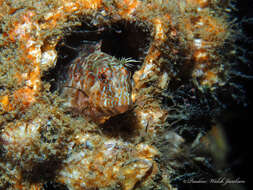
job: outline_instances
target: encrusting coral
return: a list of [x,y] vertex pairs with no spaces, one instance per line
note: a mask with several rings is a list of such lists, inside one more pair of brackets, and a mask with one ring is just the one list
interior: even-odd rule
[[[69,189],[117,189],[130,190],[138,188],[148,189],[154,187],[160,187],[164,189],[173,189],[169,182],[170,174],[174,173],[174,168],[162,169],[157,160],[158,156],[163,158],[163,148],[155,146],[159,144],[158,137],[167,130],[169,118],[186,117],[180,109],[181,104],[167,91],[190,83],[195,91],[213,93],[229,81],[230,62],[219,51],[227,41],[232,41],[230,36],[233,31],[228,20],[228,14],[223,10],[229,10],[230,3],[225,4],[217,0],[112,0],[107,1],[97,0],[78,0],[38,1],[30,0],[14,1],[0,0],[0,106],[0,189],[44,189],[49,182],[60,184]],[[120,71],[132,73],[127,77],[127,91],[129,100],[124,108],[119,106],[108,109],[102,108],[100,102],[80,104],[73,106],[85,105],[91,107],[83,115],[75,114],[64,106],[68,100],[58,87],[69,82],[64,77],[66,69],[71,68],[73,53],[61,53],[69,36],[73,38],[73,44],[77,42],[77,49],[91,43],[101,43],[101,51],[99,56],[87,59],[91,65],[101,54],[116,60],[127,60],[128,64],[121,66]],[[76,68],[86,67],[80,64],[72,68],[71,74],[77,76]],[[117,92],[122,90],[116,79],[114,86],[118,86]],[[175,105],[164,105],[164,101],[170,101]],[[110,97],[110,101],[121,99],[115,96]],[[98,114],[105,113],[105,117],[98,118]],[[179,135],[175,135],[181,142],[185,142]],[[225,55],[234,55],[232,50]],[[112,68],[109,62],[105,67]],[[89,82],[83,79],[82,83]],[[69,93],[74,92],[69,88]]]

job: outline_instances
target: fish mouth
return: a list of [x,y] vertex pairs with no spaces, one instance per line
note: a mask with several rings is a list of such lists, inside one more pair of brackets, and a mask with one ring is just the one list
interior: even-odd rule
[[127,112],[125,111],[129,110],[129,105],[123,105],[115,107],[115,109],[117,112],[121,114],[122,113]]

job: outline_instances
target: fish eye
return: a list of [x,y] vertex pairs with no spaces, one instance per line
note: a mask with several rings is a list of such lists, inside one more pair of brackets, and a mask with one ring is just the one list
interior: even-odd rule
[[100,76],[101,80],[105,80],[106,78],[106,74],[104,73],[103,72]]
[[99,80],[103,82],[107,82],[107,75],[105,73],[101,73],[101,75],[100,73],[98,77],[99,79]]

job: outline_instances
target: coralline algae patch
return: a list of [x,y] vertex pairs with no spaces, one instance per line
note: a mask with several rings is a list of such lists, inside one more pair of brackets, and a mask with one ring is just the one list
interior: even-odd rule
[[[155,159],[159,154],[157,148],[151,145],[166,124],[166,119],[171,116],[169,110],[163,107],[160,97],[167,88],[174,85],[179,81],[193,82],[195,90],[208,90],[212,92],[227,83],[229,65],[217,51],[230,38],[230,30],[223,4],[218,1],[199,0],[141,1],[136,0],[94,1],[89,0],[29,1],[10,2],[0,0],[0,80],[0,103],[1,107],[0,126],[0,157],[0,188],[9,189],[43,189],[45,184],[49,182],[59,183],[70,189],[99,189],[105,188],[129,190],[139,187],[150,188],[155,185],[160,186],[159,182],[154,181],[155,176],[161,173],[159,166]],[[132,80],[132,93],[131,97],[134,104],[123,117],[123,125],[131,124],[130,128],[135,132],[128,138],[122,138],[121,134],[107,135],[100,126],[80,116],[72,115],[62,106],[66,101],[56,91],[52,92],[47,81],[42,79],[51,69],[59,67],[57,60],[64,55],[60,55],[56,48],[65,37],[71,34],[75,27],[89,26],[86,31],[95,27],[98,31],[95,39],[84,39],[98,42],[102,41],[102,51],[108,51],[110,43],[106,45],[99,33],[103,28],[112,30],[119,23],[126,26],[130,25],[148,31],[149,45],[141,50],[135,50],[142,52],[133,58],[142,61],[139,68],[133,71]],[[105,128],[120,128],[121,123],[112,122],[114,118],[112,114],[109,122],[104,124]],[[140,143],[144,132],[149,137]],[[123,53],[123,59],[132,58],[127,53]],[[167,181],[168,186],[163,184],[164,189],[172,189]],[[131,39],[125,43],[135,43]],[[118,50],[124,49],[119,44]],[[166,181],[167,177],[161,180]]]
[[[86,134],[83,136],[77,136],[77,143],[84,144],[85,148],[73,154],[67,159],[64,161],[63,168],[58,175],[57,180],[67,185],[71,189],[77,189],[81,188],[88,189],[98,187],[116,187],[128,190],[129,189],[133,189],[137,182],[141,180],[146,179],[147,175],[150,175],[155,167],[157,167],[152,160],[154,155],[158,154],[157,150],[148,145],[140,144],[136,147],[132,144],[123,142],[118,140],[108,139],[101,139],[101,137],[92,137]],[[102,140],[102,141],[94,143],[94,140]],[[96,158],[94,161],[94,155]]]

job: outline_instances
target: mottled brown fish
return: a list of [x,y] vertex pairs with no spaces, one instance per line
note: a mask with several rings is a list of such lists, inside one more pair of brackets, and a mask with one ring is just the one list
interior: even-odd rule
[[119,60],[111,55],[105,53],[100,50],[101,44],[91,45],[90,48],[83,49],[81,53],[72,63],[69,68],[67,80],[63,89],[63,94],[67,99],[66,105],[74,111],[79,113],[91,119],[97,123],[102,123],[112,116],[126,112],[131,106],[133,104],[132,99],[132,86],[129,71],[125,67],[125,63],[128,62],[128,59]]

